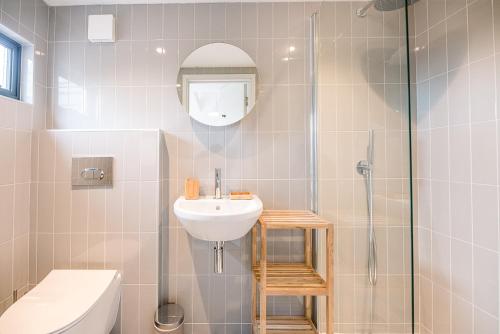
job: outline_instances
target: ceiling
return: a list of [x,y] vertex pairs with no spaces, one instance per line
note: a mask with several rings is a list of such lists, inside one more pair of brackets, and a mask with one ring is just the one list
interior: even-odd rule
[[[273,1],[265,0],[43,0],[50,6],[62,6],[85,5],[98,5],[121,4],[146,4],[169,3],[202,3],[225,2],[231,2],[235,3],[242,2],[314,2],[318,0],[271,0]],[[326,0],[329,1],[346,1],[344,0]],[[365,1],[363,0],[353,0],[356,1]]]

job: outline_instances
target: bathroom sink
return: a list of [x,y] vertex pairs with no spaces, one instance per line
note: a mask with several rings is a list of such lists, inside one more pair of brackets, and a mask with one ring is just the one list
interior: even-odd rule
[[196,200],[187,200],[182,196],[177,199],[174,204],[174,212],[182,225],[193,237],[203,240],[210,241],[226,241],[238,239],[246,235],[256,222],[262,212],[263,208],[262,202],[255,194],[251,200],[231,200],[228,198],[216,199],[212,197],[201,197]]

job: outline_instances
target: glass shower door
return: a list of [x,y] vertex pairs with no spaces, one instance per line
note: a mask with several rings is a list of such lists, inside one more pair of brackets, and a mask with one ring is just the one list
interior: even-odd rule
[[398,5],[382,7],[383,3],[343,2],[323,2],[320,8],[317,21],[316,45],[317,75],[315,82],[317,90],[317,122],[312,130],[317,139],[317,166],[315,179],[317,183],[317,206],[320,214],[335,223],[334,285],[335,289],[335,333],[412,333],[412,295],[410,163],[410,149],[406,15],[405,8]]

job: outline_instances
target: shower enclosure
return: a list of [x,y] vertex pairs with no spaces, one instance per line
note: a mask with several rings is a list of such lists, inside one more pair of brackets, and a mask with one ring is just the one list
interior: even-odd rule
[[[311,208],[335,224],[334,284],[335,288],[334,333],[413,333],[413,312],[411,182],[410,116],[407,20],[408,7],[416,0],[376,0],[369,2],[323,2],[311,19],[310,39],[311,87]],[[317,301],[318,317],[324,314],[322,300]],[[319,253],[325,236],[318,235],[316,241]],[[324,260],[322,254],[317,253],[318,267]],[[319,327],[323,327],[324,319],[318,318]]]

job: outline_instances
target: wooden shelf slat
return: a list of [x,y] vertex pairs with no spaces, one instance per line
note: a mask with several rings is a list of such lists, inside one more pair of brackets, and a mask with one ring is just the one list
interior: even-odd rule
[[[327,295],[327,284],[323,278],[310,266],[302,263],[267,263],[267,277],[265,289],[269,295],[297,295],[301,296],[314,295]],[[253,266],[253,271],[258,284],[261,280],[260,264]]]
[[332,224],[317,215],[309,211],[295,210],[264,210],[259,219],[259,223],[270,229],[293,229],[297,228],[302,229],[309,229],[313,228],[316,229],[320,228],[322,229],[327,228]]
[[[316,334],[318,333],[314,325],[310,320],[305,317],[299,316],[268,316],[266,323],[266,332],[276,334]],[[254,327],[254,333],[259,333],[260,325],[260,319],[261,318],[257,317]]]

